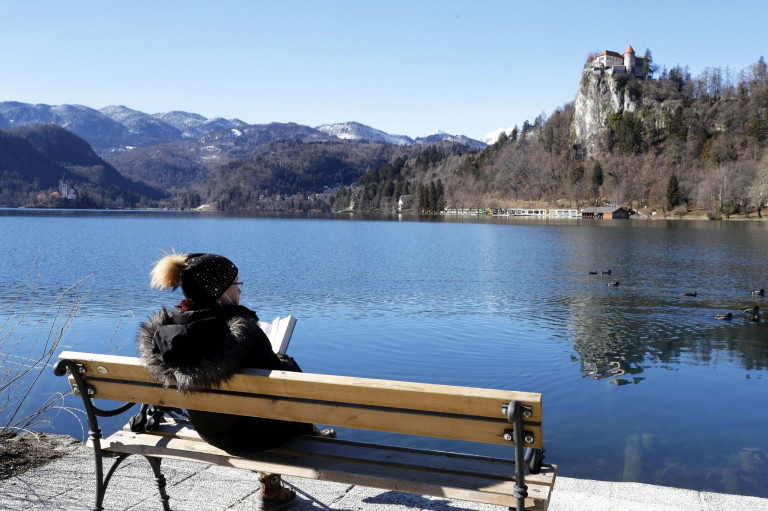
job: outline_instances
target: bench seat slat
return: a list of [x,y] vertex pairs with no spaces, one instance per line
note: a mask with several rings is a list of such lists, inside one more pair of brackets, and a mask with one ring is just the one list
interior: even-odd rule
[[[222,388],[230,391],[246,393],[257,392],[261,394],[291,397],[309,397],[320,400],[386,406],[446,413],[454,413],[493,418],[503,417],[501,413],[501,405],[515,400],[532,407],[531,422],[541,422],[541,394],[491,389],[349,377],[251,369],[244,369],[233,376]],[[86,379],[92,376],[120,380],[155,383],[138,358],[132,357],[71,352],[64,352],[59,356],[84,364],[86,371],[83,375]],[[423,400],[424,392],[430,393],[430,400]]]
[[[277,473],[292,476],[376,487],[384,489],[506,506],[515,506],[515,500],[512,496],[514,483],[512,479],[503,480],[499,478],[438,471],[425,470],[423,462],[419,467],[374,463],[345,454],[346,447],[345,442],[335,441],[338,451],[334,457],[318,456],[294,446],[285,452],[276,449],[259,453],[230,453],[219,449],[199,439],[183,438],[118,431],[103,442],[105,450],[168,458]],[[546,473],[535,476],[538,480],[526,478],[529,496],[526,500],[526,509],[546,510],[557,467],[551,467]],[[423,451],[422,456],[446,458],[435,451]],[[438,460],[429,465],[439,465]],[[507,471],[514,467],[508,464]]]
[[[155,405],[270,418],[291,421],[327,424],[333,426],[478,442],[512,446],[513,442],[503,439],[504,432],[511,429],[511,425],[502,418],[490,419],[479,417],[448,416],[420,412],[416,410],[397,410],[340,403],[313,402],[306,400],[292,400],[271,396],[227,394],[225,400],[217,392],[203,392],[192,394],[182,394],[173,389],[166,390],[158,386],[134,384],[93,379],[88,381],[95,391],[94,398]],[[542,444],[541,424],[525,423],[524,430],[533,433],[534,442],[525,446],[539,448]]]
[[[283,454],[300,454],[332,459],[347,458],[363,460],[367,463],[406,467],[426,470],[468,475],[475,474],[503,480],[514,480],[514,459],[441,451],[434,451],[405,447],[375,444],[337,439],[328,439],[319,437],[299,436],[272,450]],[[151,433],[158,436],[168,436],[195,441],[202,441],[198,433],[184,422],[170,420]],[[526,482],[547,485],[552,483],[551,477],[534,474],[526,474]],[[122,431],[130,432],[127,425]]]

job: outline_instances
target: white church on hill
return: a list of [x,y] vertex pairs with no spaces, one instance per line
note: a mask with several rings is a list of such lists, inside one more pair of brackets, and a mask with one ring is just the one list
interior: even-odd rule
[[623,54],[608,50],[606,50],[597,55],[591,55],[589,63],[595,71],[607,70],[610,73],[627,73],[636,77],[641,78],[645,78],[644,63],[644,57],[636,57],[634,50],[630,44]]

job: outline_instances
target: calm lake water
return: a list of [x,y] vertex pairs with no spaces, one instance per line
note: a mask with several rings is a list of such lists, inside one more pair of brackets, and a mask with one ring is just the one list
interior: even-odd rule
[[[561,475],[617,481],[623,480],[767,497],[768,437],[768,321],[747,323],[737,311],[755,305],[768,309],[768,299],[749,295],[749,290],[768,286],[768,222],[602,221],[452,220],[408,219],[372,220],[300,218],[248,218],[186,213],[37,211],[0,210],[0,235],[4,241],[0,269],[2,323],[17,321],[37,286],[29,323],[66,288],[87,275],[80,291],[88,291],[87,302],[62,341],[73,349],[135,355],[133,340],[140,322],[162,305],[176,304],[181,294],[149,290],[148,273],[163,249],[224,254],[237,264],[244,282],[242,300],[265,320],[289,313],[299,318],[290,349],[305,371],[539,392],[543,393],[546,460],[559,464]],[[66,384],[47,372],[35,389],[29,408]],[[65,412],[55,418],[51,429],[82,437],[80,424]],[[364,440],[377,438],[349,429],[343,436]],[[477,446],[477,452],[510,455],[496,447]],[[715,320],[714,313],[736,313],[731,322]],[[105,433],[122,425],[124,419],[106,423]],[[13,304],[31,269],[22,297]],[[610,269],[612,275],[588,275]],[[695,289],[697,297],[681,296]]]

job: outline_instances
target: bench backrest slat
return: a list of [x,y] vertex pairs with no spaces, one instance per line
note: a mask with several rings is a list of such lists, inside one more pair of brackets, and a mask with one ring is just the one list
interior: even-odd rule
[[59,358],[77,361],[85,367],[84,378],[95,390],[95,398],[272,418],[337,426],[508,445],[513,444],[502,437],[512,427],[501,412],[501,406],[515,399],[533,408],[533,415],[525,420],[524,431],[533,433],[534,442],[525,447],[541,447],[541,394],[532,393],[326,375],[247,369],[236,374],[228,383],[212,391],[182,394],[173,389],[164,389],[152,380],[137,358],[65,352]]

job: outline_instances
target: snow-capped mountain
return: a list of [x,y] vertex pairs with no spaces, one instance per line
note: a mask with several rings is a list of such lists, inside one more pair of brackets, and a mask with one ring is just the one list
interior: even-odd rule
[[158,118],[183,132],[204,124],[209,120],[205,117],[198,114],[181,111],[172,111],[172,112],[152,114]]
[[56,124],[87,140],[97,153],[103,156],[115,155],[138,148],[184,141],[206,143],[216,140],[243,138],[238,146],[249,147],[255,143],[279,139],[283,137],[295,137],[308,140],[320,140],[324,137],[333,137],[344,140],[357,140],[398,145],[430,144],[445,141],[465,144],[475,148],[486,147],[483,142],[461,135],[453,135],[440,131],[434,132],[427,136],[414,139],[404,135],[393,135],[357,122],[350,122],[324,125],[314,128],[293,123],[261,125],[250,125],[238,119],[208,118],[198,114],[179,111],[149,114],[120,105],[107,106],[98,110],[79,105],[60,105],[30,104],[15,102],[0,102],[0,129],[31,124]]
[[87,140],[98,152],[100,146],[108,145],[116,139],[128,136],[128,129],[118,122],[114,121],[97,110],[80,105],[63,105],[53,106],[42,104],[31,104],[9,101],[0,103],[0,129],[4,128],[22,126],[30,124],[55,124],[61,126]]
[[493,131],[487,134],[481,138],[481,141],[488,145],[493,144],[498,141],[498,138],[501,133],[504,132],[509,136],[514,128],[515,127],[509,127],[507,128],[501,128]]
[[131,109],[121,105],[113,106],[101,108],[99,111],[111,119],[121,124],[127,128],[131,134],[140,135],[164,141],[178,139],[181,135],[181,131],[175,127],[155,116]]
[[355,122],[347,122],[345,123],[329,124],[316,127],[317,130],[344,140],[364,140],[387,143],[398,145],[409,145],[415,142],[409,137],[401,135],[392,135],[365,125]]
[[53,124],[61,126],[88,141],[97,153],[104,155],[116,154],[132,147],[142,147],[200,137],[212,132],[237,129],[248,125],[239,119],[226,120],[220,117],[209,119],[197,114],[182,112],[149,114],[121,106],[108,106],[99,110],[79,105],[60,105],[30,104],[10,101],[0,103],[0,129],[31,124]]
[[414,140],[417,144],[425,144],[434,143],[442,141],[446,141],[464,144],[477,149],[483,149],[487,144],[481,141],[470,138],[464,135],[452,135],[440,130],[436,130],[426,137],[420,137]]
[[480,141],[472,139],[463,135],[453,135],[440,131],[436,131],[425,137],[421,137],[414,139],[404,135],[393,135],[356,122],[347,122],[345,123],[330,124],[319,126],[316,129],[330,135],[341,139],[350,140],[364,140],[401,145],[424,144],[434,143],[442,141],[450,141],[465,144],[477,148],[483,148],[487,145]]
[[220,117],[216,117],[208,119],[201,115],[192,113],[175,111],[175,112],[155,114],[153,115],[172,125],[182,131],[183,138],[198,138],[213,132],[226,130],[239,129],[249,125],[240,119],[227,119]]

